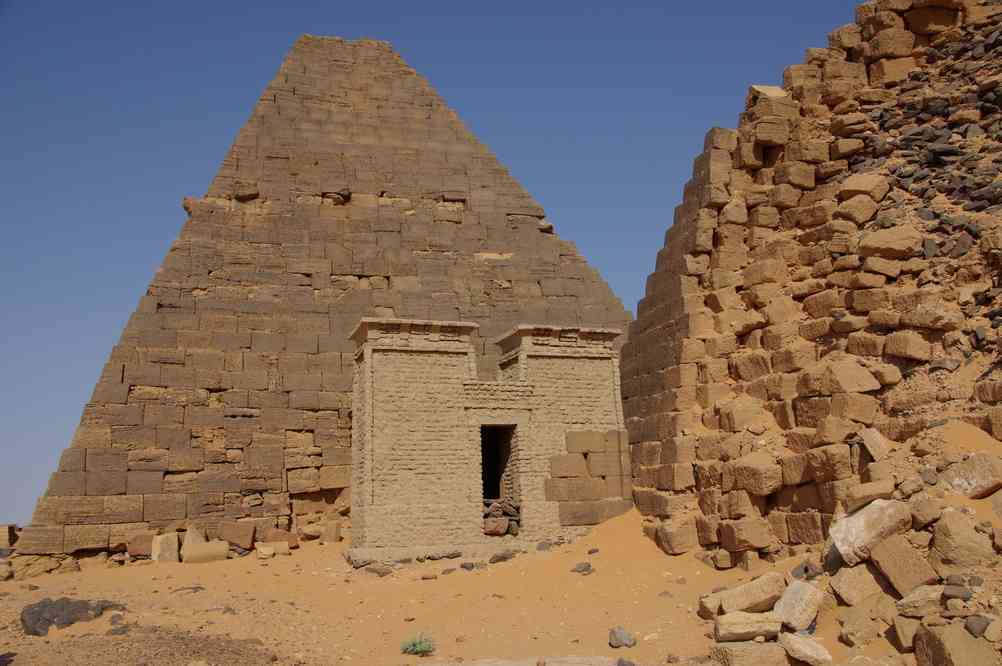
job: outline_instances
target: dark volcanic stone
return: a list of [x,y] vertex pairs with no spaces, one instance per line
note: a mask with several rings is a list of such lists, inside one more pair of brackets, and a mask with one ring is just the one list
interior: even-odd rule
[[79,622],[94,620],[108,610],[124,611],[126,607],[121,604],[105,600],[88,601],[82,600],[74,600],[63,597],[58,599],[45,598],[38,602],[25,607],[21,613],[21,624],[26,634],[36,636],[46,636],[50,627],[64,628]]

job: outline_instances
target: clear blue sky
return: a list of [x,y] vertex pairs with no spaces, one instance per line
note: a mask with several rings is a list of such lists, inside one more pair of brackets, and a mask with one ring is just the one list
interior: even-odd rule
[[0,322],[0,392],[0,520],[25,522],[70,436],[107,354],[183,222],[182,196],[203,194],[235,134],[295,38],[302,33],[386,39],[423,75],[546,209],[560,236],[574,240],[630,309],[634,309],[708,127],[734,127],[748,84],[780,82],[784,66],[802,61],[805,47],[825,46],[827,32],[851,20],[856,2],[792,0],[634,3],[628,0],[613,9],[591,0],[547,2],[368,2],[240,1],[107,2],[0,0],[0,208],[4,232],[0,250]]

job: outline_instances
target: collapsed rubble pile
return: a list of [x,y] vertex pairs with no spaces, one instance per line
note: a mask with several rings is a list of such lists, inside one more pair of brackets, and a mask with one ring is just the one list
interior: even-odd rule
[[1002,296],[997,277],[1002,238],[998,212],[1002,209],[1002,57],[998,4],[952,0],[876,0],[859,5],[855,22],[831,33],[829,48],[808,49],[806,62],[786,69],[783,87],[752,86],[737,130],[711,129],[661,250],[621,358],[624,409],[630,434],[636,505],[649,519],[645,531],[669,554],[708,548],[718,568],[745,567],[827,539],[834,519],[876,498],[900,497],[920,458],[899,444],[951,416],[1001,434],[1002,369],[997,362]]
[[521,513],[519,504],[507,498],[503,498],[499,500],[488,499],[483,501],[484,507],[483,515],[484,521],[483,533],[490,536],[518,535],[521,524]]
[[900,652],[913,653],[918,666],[1001,664],[1002,620],[998,601],[1002,580],[997,572],[1002,546],[1002,531],[972,517],[969,510],[949,506],[943,499],[961,487],[969,498],[994,496],[1002,501],[1002,458],[980,454],[946,466],[936,479],[930,478],[892,500],[877,499],[831,525],[829,542],[787,575],[772,571],[740,586],[712,593],[700,599],[699,616],[712,622],[716,642],[710,657],[721,664],[788,664],[787,658],[818,666],[834,663],[828,650],[812,636],[825,616],[835,617],[840,625],[839,640],[856,649],[887,637]]

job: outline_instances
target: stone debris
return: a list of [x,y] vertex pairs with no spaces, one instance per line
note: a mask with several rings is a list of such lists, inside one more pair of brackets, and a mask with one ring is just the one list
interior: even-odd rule
[[945,511],[933,527],[933,536],[930,554],[930,563],[943,578],[952,573],[967,573],[976,566],[988,564],[995,561],[997,557],[990,537],[978,531],[974,521],[962,512],[951,509]]
[[183,562],[187,564],[203,563],[226,560],[229,556],[230,548],[229,544],[225,541],[217,540],[213,540],[200,543],[190,544],[183,551]]
[[803,631],[807,629],[814,623],[824,598],[823,592],[812,584],[796,580],[791,582],[775,605],[773,612],[782,622],[785,627],[793,631]]
[[608,642],[610,647],[615,648],[630,648],[636,646],[636,638],[629,632],[619,625],[609,630],[609,638]]
[[983,453],[976,453],[966,460],[953,465],[943,472],[942,480],[956,491],[971,498],[985,498],[1002,488],[1002,459],[994,455]]
[[778,641],[789,657],[812,666],[830,666],[833,662],[830,653],[819,643],[808,637],[793,633],[783,633],[779,635]]
[[773,639],[779,634],[782,622],[776,615],[770,612],[762,613],[751,613],[740,611],[735,611],[730,613],[717,616],[715,620],[714,634],[717,641],[722,642],[754,640],[760,638]]
[[939,581],[939,576],[924,556],[901,535],[895,535],[884,540],[872,549],[870,557],[898,593],[904,597],[918,586],[933,583]]
[[729,613],[736,611],[745,611],[754,612],[771,610],[779,599],[783,596],[787,583],[781,574],[774,572],[770,572],[754,580],[716,595],[719,602],[720,612]]
[[856,513],[837,522],[832,526],[830,531],[833,544],[845,562],[851,566],[868,559],[871,549],[888,537],[905,531],[911,527],[911,512],[907,504],[892,500],[876,500]]
[[924,585],[916,588],[896,603],[897,611],[906,617],[921,618],[938,613],[941,608],[941,603],[945,587],[941,585]]
[[914,650],[918,666],[968,666],[975,665],[998,666],[1002,661],[997,650],[993,648],[985,641],[974,638],[960,625],[952,625],[932,627],[919,626],[914,638]]
[[179,540],[177,532],[167,532],[165,534],[154,536],[151,542],[151,559],[156,562],[180,562],[180,549]]
[[710,651],[709,658],[713,664],[740,666],[790,666],[785,649],[777,643],[747,641],[745,642],[735,642],[717,643]]
[[868,598],[883,591],[883,577],[871,563],[864,563],[852,567],[846,566],[840,568],[830,581],[831,586],[841,600],[848,606],[858,605]]

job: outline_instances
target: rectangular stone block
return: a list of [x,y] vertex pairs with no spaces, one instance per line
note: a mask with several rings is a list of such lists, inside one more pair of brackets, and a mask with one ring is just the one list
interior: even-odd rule
[[792,544],[815,544],[824,542],[825,538],[821,514],[812,512],[787,513],[787,520],[788,542]]
[[322,466],[319,471],[319,485],[321,489],[336,489],[349,488],[351,481],[351,465]]
[[143,495],[118,495],[104,498],[104,507],[99,522],[111,524],[143,522]]
[[168,461],[168,471],[175,472],[182,472],[201,471],[205,467],[204,454],[204,450],[197,448],[178,448],[169,450]]
[[151,533],[149,524],[145,522],[137,522],[135,523],[125,523],[109,525],[109,549],[114,552],[122,552],[128,549],[130,540],[134,535],[142,533]]
[[182,520],[187,517],[187,507],[185,495],[177,494],[144,495],[143,510],[143,520],[148,522]]
[[[546,479],[544,483],[547,501],[570,501],[574,502],[598,500],[608,496],[606,481],[600,478],[557,478],[553,479]],[[619,487],[621,492],[621,480]]]
[[288,489],[290,493],[314,492],[320,489],[320,474],[318,469],[314,468],[303,468],[305,469],[288,470],[287,477]]
[[[563,478],[584,477],[588,476],[588,469],[589,465],[586,465],[584,454],[579,453],[569,453],[550,457],[549,461],[550,475],[555,478]],[[590,457],[611,455],[602,453],[603,454],[592,454]],[[599,440],[602,442],[602,448],[604,451],[604,437]],[[599,476],[597,473],[592,476]]]
[[126,494],[131,495],[138,495],[161,494],[163,491],[163,482],[164,472],[160,471],[127,471],[126,488]]
[[926,558],[921,555],[908,541],[903,535],[897,534],[886,539],[871,550],[870,558],[903,598],[918,586],[939,582],[939,577]]
[[562,526],[577,526],[596,525],[603,521],[606,515],[603,503],[599,501],[581,501],[577,502],[562,502],[558,504],[559,520]]
[[107,550],[109,545],[109,525],[67,525],[64,530],[64,552],[71,553],[87,550]]
[[610,476],[604,478],[605,489],[605,493],[604,497],[617,498],[630,497],[631,494],[626,485],[630,477],[618,476]]
[[593,431],[568,431],[565,436],[565,441],[568,453],[571,454],[597,453],[606,451],[606,440],[605,433]]
[[127,472],[123,471],[87,471],[85,474],[85,483],[86,495],[95,496],[121,495],[126,493],[126,482]]
[[694,438],[682,436],[670,439],[663,443],[661,449],[661,462],[666,464],[673,463],[680,463],[693,462],[697,459],[696,450],[696,442]]
[[46,493],[49,496],[79,496],[86,495],[85,484],[86,473],[82,471],[77,472],[54,472],[50,477]]
[[88,448],[86,452],[85,470],[89,472],[123,472],[127,470],[128,458],[128,452],[124,450],[105,448]]
[[716,643],[709,652],[714,664],[729,666],[790,666],[787,654],[783,647],[776,643],[745,641]]
[[60,553],[64,553],[64,528],[60,526],[29,526],[22,529],[16,547],[17,553],[24,555],[36,555]]
[[225,502],[224,493],[220,492],[206,492],[202,493],[193,493],[186,496],[188,519],[203,518],[219,518],[223,516],[225,509]]
[[245,550],[250,550],[253,546],[256,527],[254,521],[224,521],[220,523],[220,538],[228,543],[239,547]]
[[343,466],[352,464],[352,452],[350,448],[334,447],[322,447],[322,464],[325,466]]
[[127,467],[129,471],[166,471],[168,468],[168,449],[144,449],[128,451],[128,458]]
[[614,452],[629,451],[629,433],[625,430],[609,430],[604,433],[605,443],[605,451],[612,453]]
[[619,454],[611,453],[593,453],[588,455],[587,464],[587,471],[592,477],[622,475],[630,469],[628,454],[624,452]]
[[771,531],[768,521],[763,518],[748,518],[740,520],[721,522],[720,533],[721,543],[724,549],[730,552],[738,552],[746,550],[758,550],[775,542],[775,536]]
[[87,449],[81,448],[68,448],[63,451],[60,457],[58,471],[63,472],[81,472],[85,471],[85,457]]
[[692,463],[679,463],[662,465],[658,467],[655,478],[655,485],[660,490],[665,490],[682,491],[694,487],[695,481]]

